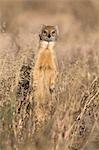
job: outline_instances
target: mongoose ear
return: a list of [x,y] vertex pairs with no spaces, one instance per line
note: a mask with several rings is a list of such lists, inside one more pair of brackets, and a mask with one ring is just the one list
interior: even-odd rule
[[39,32],[39,37],[41,38],[42,31],[45,27],[47,25],[42,24],[40,27]]
[[55,28],[57,32],[58,37],[59,35],[59,29],[57,24],[55,27]]
[[42,32],[42,31],[46,26],[47,25],[41,24],[40,27],[40,32]]
[[41,26],[41,30],[45,28],[47,26],[43,24]]

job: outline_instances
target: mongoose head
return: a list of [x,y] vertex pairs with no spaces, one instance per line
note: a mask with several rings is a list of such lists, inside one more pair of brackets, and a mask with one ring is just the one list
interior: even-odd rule
[[53,42],[55,42],[57,40],[58,36],[58,27],[57,26],[43,25],[42,24],[41,30],[39,35],[40,39],[40,41]]

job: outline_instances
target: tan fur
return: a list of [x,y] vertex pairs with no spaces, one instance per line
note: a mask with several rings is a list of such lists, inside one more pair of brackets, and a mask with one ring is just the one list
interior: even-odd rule
[[[45,24],[42,28],[42,29],[39,36],[40,37],[39,50],[36,60],[34,68],[33,77],[34,102],[35,106],[34,113],[35,131],[33,132],[40,132],[43,128],[44,124],[48,122],[51,118],[55,111],[56,103],[56,101],[54,93],[58,71],[57,70],[58,67],[57,66],[56,55],[55,57],[54,49],[55,43],[57,39],[57,30],[55,26],[45,26]],[[49,35],[50,33],[50,37]]]
[[33,86],[35,91],[34,93],[34,97],[39,101],[45,102],[46,98],[46,97],[49,93],[50,92],[49,90],[50,88],[53,92],[53,90],[55,86],[57,75],[57,64],[55,55],[54,50],[54,48],[55,42],[51,42],[49,43],[45,41],[41,41],[40,43],[38,57],[37,55],[37,59],[35,64],[33,78],[34,76],[34,82]]

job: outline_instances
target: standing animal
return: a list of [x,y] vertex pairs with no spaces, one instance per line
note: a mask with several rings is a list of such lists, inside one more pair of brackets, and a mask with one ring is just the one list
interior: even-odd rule
[[39,101],[44,102],[46,99],[49,93],[52,94],[55,88],[56,81],[58,72],[58,67],[56,57],[54,50],[54,47],[58,37],[58,28],[57,26],[43,25],[40,32],[39,37],[40,41],[39,42],[39,53],[38,53],[34,68],[33,79],[34,99],[35,98]]

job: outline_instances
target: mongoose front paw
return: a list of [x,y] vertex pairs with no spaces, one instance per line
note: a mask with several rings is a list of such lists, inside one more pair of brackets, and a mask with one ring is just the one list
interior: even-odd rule
[[49,89],[51,94],[52,93],[55,91],[55,87],[54,84],[52,84]]

